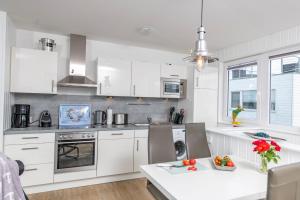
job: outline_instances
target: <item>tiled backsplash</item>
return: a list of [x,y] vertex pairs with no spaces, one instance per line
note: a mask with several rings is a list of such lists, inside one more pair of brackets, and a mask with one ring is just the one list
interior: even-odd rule
[[53,125],[58,123],[58,108],[60,104],[76,104],[87,103],[92,105],[92,111],[99,110],[105,110],[109,107],[111,107],[114,113],[128,113],[129,117],[129,123],[145,123],[148,116],[152,118],[154,122],[165,122],[168,120],[169,108],[173,106],[177,107],[179,101],[175,99],[163,99],[147,98],[141,99],[125,97],[117,97],[111,98],[92,96],[68,95],[54,95],[32,94],[15,94],[15,104],[27,104],[31,105],[31,115],[33,120],[38,120],[40,113],[44,110],[50,111]]

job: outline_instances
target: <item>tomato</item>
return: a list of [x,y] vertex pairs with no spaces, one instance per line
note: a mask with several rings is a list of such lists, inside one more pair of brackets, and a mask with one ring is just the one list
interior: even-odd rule
[[197,171],[197,168],[195,166],[191,166],[187,168],[189,169],[187,170],[192,171]]
[[226,166],[230,167],[234,167],[234,163],[232,161],[228,161]]
[[195,165],[196,164],[196,160],[194,159],[192,159],[189,161],[190,165]]
[[190,165],[190,161],[188,160],[183,160],[182,162],[184,166],[189,166]]

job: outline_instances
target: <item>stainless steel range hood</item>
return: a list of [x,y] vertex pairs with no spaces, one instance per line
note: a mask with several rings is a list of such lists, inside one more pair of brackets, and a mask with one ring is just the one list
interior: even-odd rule
[[58,86],[69,87],[97,87],[97,84],[86,76],[86,37],[81,35],[70,34],[70,58],[69,71],[69,75],[57,83]]

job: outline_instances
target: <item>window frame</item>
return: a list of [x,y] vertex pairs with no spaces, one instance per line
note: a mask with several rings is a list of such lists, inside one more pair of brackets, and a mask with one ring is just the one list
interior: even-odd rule
[[[223,96],[222,94],[223,99],[220,100],[223,109],[222,110],[222,117],[219,118],[222,119],[218,122],[223,123],[231,123],[232,120],[230,116],[227,115],[228,106],[228,102],[229,98],[228,99],[229,92],[228,88],[229,78],[228,68],[249,63],[257,63],[257,83],[256,104],[257,102],[256,109],[256,119],[250,119],[240,118],[240,121],[244,121],[248,124],[258,124],[261,120],[261,109],[260,111],[261,99],[260,94],[261,88],[260,83],[262,78],[260,75],[261,67],[260,59],[261,61],[261,56],[251,56],[253,57],[249,57],[232,61],[223,63],[224,67],[223,74]],[[255,109],[249,109],[249,111],[253,111]]]

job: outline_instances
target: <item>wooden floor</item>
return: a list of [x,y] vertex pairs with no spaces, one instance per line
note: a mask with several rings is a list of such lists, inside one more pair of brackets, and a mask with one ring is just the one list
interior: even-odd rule
[[146,188],[146,179],[135,179],[133,180],[123,181],[103,184],[74,188],[54,191],[29,195],[29,200],[155,200]]

